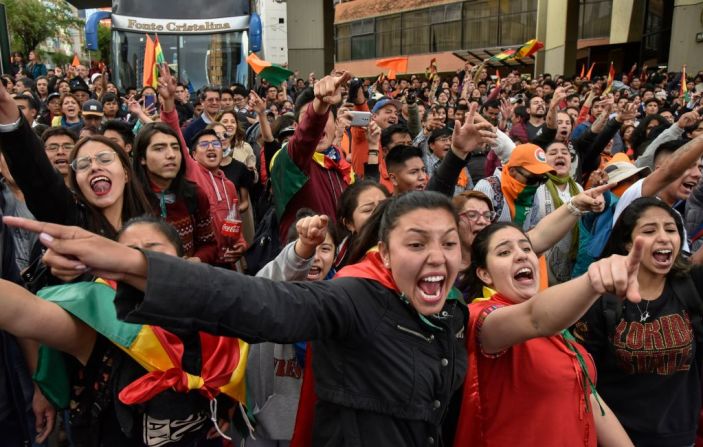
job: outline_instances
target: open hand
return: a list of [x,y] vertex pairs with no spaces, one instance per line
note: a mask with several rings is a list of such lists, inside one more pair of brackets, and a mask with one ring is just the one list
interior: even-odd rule
[[491,124],[484,120],[477,119],[477,112],[478,104],[473,102],[463,124],[457,120],[455,124],[452,136],[452,149],[456,155],[465,158],[469,153],[482,146],[488,144],[495,144],[497,138],[495,130]]

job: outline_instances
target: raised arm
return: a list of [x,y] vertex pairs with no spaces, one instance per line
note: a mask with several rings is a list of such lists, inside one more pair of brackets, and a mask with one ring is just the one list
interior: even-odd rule
[[540,292],[535,296],[521,303],[497,309],[486,316],[479,336],[483,351],[488,354],[501,352],[515,345],[537,337],[554,335],[576,322],[603,293],[611,293],[637,303],[641,300],[637,276],[643,249],[643,239],[637,238],[628,257],[615,255],[591,264],[587,273],[575,279],[549,288]]
[[644,179],[642,187],[642,197],[651,197],[656,195],[668,185],[683,175],[685,171],[695,165],[703,155],[703,134],[690,141],[681,147],[668,157],[663,166],[656,169],[648,176]]
[[667,142],[681,138],[685,132],[685,128],[696,123],[701,118],[697,111],[692,111],[682,115],[676,123],[672,125],[655,138],[647,147],[644,153],[637,158],[636,165],[639,167],[648,167],[652,170],[654,170],[654,155],[658,147]]
[[3,127],[0,131],[0,144],[9,169],[17,184],[24,194],[27,206],[37,219],[63,224],[76,224],[76,203],[72,193],[65,184],[62,176],[56,171],[47,157],[42,143],[33,131],[4,86],[0,85],[0,123]]

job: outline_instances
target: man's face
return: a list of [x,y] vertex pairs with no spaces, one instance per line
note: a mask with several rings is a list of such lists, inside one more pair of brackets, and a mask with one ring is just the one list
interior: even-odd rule
[[88,115],[84,115],[83,117],[85,125],[84,127],[92,127],[99,128],[102,122],[103,117],[100,115],[96,115],[90,114]]
[[641,82],[639,78],[635,77],[634,77],[631,82],[630,84],[631,88],[635,89],[639,89],[641,86]]
[[233,108],[234,104],[233,96],[231,94],[227,93],[223,93],[221,96],[221,108],[224,110],[230,110]]
[[89,99],[89,94],[86,92],[82,90],[78,90],[73,93],[76,98],[79,102],[80,106],[81,105],[86,101]]
[[483,115],[486,120],[494,126],[498,124],[498,119],[500,112],[499,108],[495,108],[490,106],[484,109]]
[[57,135],[48,138],[44,145],[45,152],[47,157],[54,167],[62,176],[66,177],[69,175],[70,169],[68,158],[75,145],[74,141],[69,137],[65,135]]
[[78,65],[77,68],[78,75],[83,78],[87,78],[89,75],[89,71],[86,66],[82,65]]
[[426,168],[422,159],[417,156],[406,161],[402,167],[395,172],[389,173],[389,177],[394,186],[394,194],[398,195],[410,191],[418,190],[421,191],[426,189],[428,178]]
[[31,108],[28,100],[22,99],[15,99],[15,102],[27,121],[30,123],[32,123],[36,117],[37,111]]
[[669,124],[673,124],[674,122],[674,118],[673,113],[667,110],[661,112],[660,115],[666,119]]
[[574,96],[567,102],[567,106],[570,107],[574,107],[579,108],[580,106],[580,101],[578,97],[579,96]]
[[105,116],[109,118],[113,118],[116,117],[119,107],[117,101],[106,101],[103,105],[103,111]]
[[176,89],[176,99],[182,102],[185,102],[184,96],[185,90],[185,88],[181,86],[177,86]]
[[386,153],[395,147],[401,145],[412,145],[412,138],[409,133],[401,132],[397,132],[391,135],[390,141],[387,147],[382,148],[385,154]]
[[129,154],[131,152],[132,148],[131,144],[127,144],[126,142],[120,133],[112,129],[104,130],[103,136],[104,136],[119,145],[125,152]]
[[245,108],[246,104],[246,97],[235,93],[233,96],[233,104],[234,104],[236,108],[240,109]]
[[566,113],[560,111],[557,115],[557,131],[555,139],[557,141],[565,143],[568,139],[572,130],[572,122],[570,116]]
[[594,101],[592,106],[591,108],[591,112],[592,116],[597,117],[601,114],[604,109],[604,106],[599,102],[601,101]]
[[530,99],[529,106],[529,112],[531,116],[542,117],[546,114],[546,106],[544,101],[541,97],[537,96]]
[[459,122],[464,123],[465,115],[466,111],[462,109],[456,109],[454,113],[454,120],[461,121]]
[[393,105],[389,104],[377,111],[372,117],[372,118],[376,123],[382,130],[398,122],[398,112],[397,108]]
[[435,139],[433,143],[429,144],[430,149],[434,155],[440,159],[444,159],[444,158],[447,153],[451,148],[451,136],[447,135]]
[[551,85],[547,84],[545,84],[542,86],[543,96],[551,95],[553,92]]
[[219,112],[220,108],[220,94],[217,92],[211,91],[206,92],[203,102],[204,104],[204,109],[212,118]]
[[690,134],[690,135],[692,139],[697,137],[703,135],[703,121],[699,121],[697,126]]
[[276,87],[269,87],[267,91],[267,94],[266,99],[271,101],[275,101],[277,97],[278,91]]
[[60,114],[60,98],[58,97],[53,97],[49,102],[48,100],[47,106],[52,116],[56,116],[56,115]]

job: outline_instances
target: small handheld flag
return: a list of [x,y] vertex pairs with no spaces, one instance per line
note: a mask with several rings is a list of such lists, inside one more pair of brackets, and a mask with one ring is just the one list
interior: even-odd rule
[[271,85],[277,86],[279,85],[293,75],[293,72],[279,65],[261,59],[253,52],[246,58],[247,62],[254,72],[262,78],[266,79]]
[[396,73],[402,73],[407,72],[408,64],[408,57],[394,57],[380,60],[376,62],[376,66],[382,68],[386,68],[389,70],[388,75],[388,79],[396,79]]

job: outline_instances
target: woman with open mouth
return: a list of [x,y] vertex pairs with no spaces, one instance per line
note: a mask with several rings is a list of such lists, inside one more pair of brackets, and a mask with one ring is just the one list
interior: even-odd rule
[[620,302],[607,294],[597,301],[576,326],[576,333],[593,357],[598,370],[598,392],[608,402],[635,444],[639,446],[682,446],[695,444],[701,404],[701,342],[703,338],[703,326],[701,322],[701,298],[703,294],[703,269],[699,266],[693,266],[682,256],[683,226],[680,216],[666,203],[655,198],[641,198],[632,202],[623,212],[614,226],[603,255],[625,254],[632,250],[632,240],[639,238],[645,241],[642,259],[637,277],[642,299],[641,303]]
[[470,303],[470,317],[467,329],[467,345],[469,353],[468,374],[464,385],[462,405],[454,446],[512,446],[519,439],[519,445],[549,447],[578,446],[629,446],[633,445],[614,414],[595,390],[596,369],[591,358],[566,329],[583,315],[604,291],[639,302],[636,274],[643,249],[641,240],[629,256],[612,256],[591,265],[588,274],[539,292],[540,276],[538,260],[529,237],[515,224],[502,222],[488,226],[475,237],[472,246],[472,263],[465,280],[471,290],[470,297],[484,296]]
[[[412,192],[384,202],[376,212],[381,213],[378,250],[369,254],[363,262],[342,269],[333,281],[275,282],[151,252],[132,249],[83,230],[7,217],[5,223],[40,232],[48,248],[45,258],[49,263],[79,270],[90,268],[120,282],[115,302],[118,316],[129,322],[156,324],[168,322],[168,327],[198,330],[255,341],[266,340],[285,343],[312,339],[317,396],[312,445],[346,445],[401,446],[442,445],[442,426],[448,412],[452,395],[459,388],[466,371],[466,352],[463,338],[466,310],[452,290],[461,260],[456,216],[450,200],[437,192]],[[193,278],[209,278],[194,285]]]

